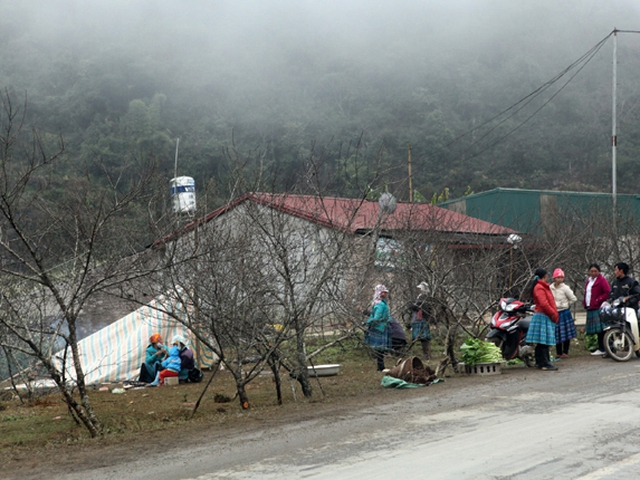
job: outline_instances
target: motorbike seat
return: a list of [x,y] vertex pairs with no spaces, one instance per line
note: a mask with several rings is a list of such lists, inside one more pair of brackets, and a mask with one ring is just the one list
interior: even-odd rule
[[525,331],[529,329],[529,326],[531,322],[531,316],[527,316],[523,318],[518,322],[518,326],[520,330],[524,330]]

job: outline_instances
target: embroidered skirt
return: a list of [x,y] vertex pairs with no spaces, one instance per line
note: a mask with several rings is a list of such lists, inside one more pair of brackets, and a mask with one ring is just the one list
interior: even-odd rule
[[387,325],[383,331],[381,331],[375,328],[369,328],[365,333],[365,341],[372,349],[377,350],[385,351],[391,349],[391,330],[390,325]]
[[604,330],[604,324],[600,321],[599,310],[587,310],[586,320],[585,333],[588,335],[598,334]]
[[566,309],[559,312],[559,321],[556,325],[556,343],[559,344],[568,341],[577,337],[577,333],[573,317],[572,317],[570,309]]
[[426,321],[416,321],[412,323],[412,338],[413,340],[417,339],[422,342],[423,341],[430,341],[432,338],[429,326]]
[[533,315],[526,338],[526,342],[532,344],[552,345],[556,345],[556,338],[555,334],[556,326],[554,322],[547,316],[540,312],[537,312]]

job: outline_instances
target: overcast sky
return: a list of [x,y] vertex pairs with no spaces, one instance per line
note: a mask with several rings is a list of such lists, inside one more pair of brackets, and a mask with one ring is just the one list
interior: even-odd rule
[[143,47],[156,51],[165,49],[167,54],[187,56],[191,52],[207,51],[230,61],[263,63],[285,51],[314,51],[318,49],[335,53],[337,57],[356,56],[375,60],[380,53],[394,52],[403,57],[408,52],[438,54],[470,54],[481,49],[498,48],[502,44],[536,43],[540,55],[554,55],[552,48],[580,53],[603,37],[615,27],[622,29],[639,28],[640,2],[629,0],[438,0],[377,0],[272,0],[252,1],[230,0],[217,1],[107,0],[19,0],[3,0],[1,9],[5,14],[0,22],[3,30],[18,36],[27,33],[50,44],[70,46],[103,42]]
[[[458,65],[472,65],[477,58],[486,67],[476,75],[487,77],[491,63],[519,56],[531,69],[531,83],[510,94],[508,101],[515,101],[574,61],[615,28],[622,29],[640,29],[640,0],[360,0],[356,1],[342,0],[179,0],[0,0],[0,48],[8,48],[18,42],[40,52],[67,50],[78,61],[91,56],[91,52],[109,50],[114,55],[127,54],[166,66],[167,72],[197,85],[211,82],[239,89],[258,90],[266,85],[277,88],[283,75],[304,77],[309,71],[326,73],[346,71],[345,66],[357,65],[365,79],[368,72],[387,72],[401,79],[404,74],[409,81],[415,71],[427,72],[435,68],[456,76]],[[640,35],[620,36],[619,49],[640,50]],[[601,71],[611,62],[611,49],[608,45],[599,55]],[[621,78],[625,78],[625,60],[621,54]],[[316,82],[318,78],[310,77],[299,82]]]

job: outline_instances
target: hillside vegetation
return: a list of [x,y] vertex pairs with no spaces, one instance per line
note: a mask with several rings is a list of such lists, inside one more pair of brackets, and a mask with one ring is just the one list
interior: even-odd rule
[[[218,2],[211,5],[195,2],[187,7],[154,2],[137,2],[135,8],[118,1],[89,7],[80,2],[50,2],[37,8],[29,2],[0,2],[0,88],[9,90],[17,104],[27,99],[28,122],[45,136],[63,134],[67,155],[86,172],[97,177],[125,172],[131,164],[152,157],[167,182],[173,175],[175,139],[181,138],[179,173],[195,177],[198,189],[211,192],[206,201],[216,206],[229,196],[232,172],[241,166],[264,180],[263,189],[281,190],[292,186],[304,172],[303,160],[318,154],[327,177],[326,193],[341,195],[357,194],[351,180],[357,175],[366,180],[374,170],[383,172],[374,188],[386,184],[401,198],[408,199],[407,165],[408,143],[412,146],[413,187],[426,199],[448,187],[453,197],[497,187],[608,191],[610,179],[611,89],[611,37],[596,52],[520,110],[486,122],[548,82],[605,38],[622,19],[628,25],[638,24],[640,12],[624,0],[596,7],[576,0],[565,2],[462,2],[455,8],[439,2],[404,2],[394,7],[335,6],[335,10],[315,11],[311,6],[277,1],[269,7]],[[619,35],[619,191],[636,192],[633,170],[639,151],[640,35]],[[359,171],[345,166],[356,157],[362,161]]]

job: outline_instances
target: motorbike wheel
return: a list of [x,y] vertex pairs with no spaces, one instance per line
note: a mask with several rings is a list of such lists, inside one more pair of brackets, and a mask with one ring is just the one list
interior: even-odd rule
[[634,353],[633,346],[633,340],[629,334],[620,330],[621,329],[614,328],[606,332],[604,338],[604,346],[606,351],[614,360],[619,362],[628,361]]

